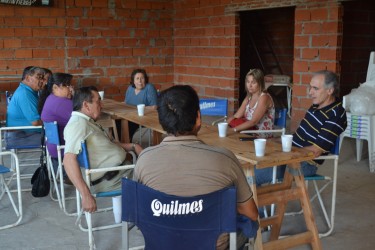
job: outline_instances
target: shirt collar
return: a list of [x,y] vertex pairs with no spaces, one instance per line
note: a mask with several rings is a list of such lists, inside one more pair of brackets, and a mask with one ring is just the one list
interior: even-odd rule
[[195,143],[197,142],[204,143],[194,135],[178,136],[177,136],[170,135],[163,139],[162,143],[170,143],[177,142],[182,143],[180,142],[186,143],[190,143],[188,142]]

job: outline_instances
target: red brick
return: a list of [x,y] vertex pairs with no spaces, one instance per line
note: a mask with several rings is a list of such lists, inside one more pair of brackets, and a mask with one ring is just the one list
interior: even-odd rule
[[3,42],[3,46],[5,49],[10,48],[20,48],[21,46],[21,40],[19,39],[4,39]]
[[303,26],[303,34],[320,34],[321,32],[321,24],[319,23],[305,23]]
[[63,49],[51,49],[53,50],[49,50],[51,58],[65,58],[65,50]]
[[322,60],[333,60],[333,61],[338,59],[337,56],[337,50],[335,49],[325,49],[321,48],[320,50],[319,48],[319,55],[320,53],[319,59]]
[[328,9],[326,8],[319,8],[317,9],[312,9],[310,10],[311,16],[311,21],[326,21],[328,16]]
[[301,9],[297,8],[295,12],[295,20],[296,22],[303,21],[309,21],[311,18],[310,10],[306,9]]
[[23,26],[28,27],[40,26],[39,25],[40,19],[38,18],[33,17],[27,18],[29,17],[24,17],[23,20]]
[[333,35],[320,35],[312,36],[312,46],[315,47],[327,47],[325,46],[333,47],[331,46],[336,47],[338,44],[338,39],[337,35],[331,34]]
[[[91,5],[91,0],[75,0],[75,6],[82,7],[90,7]],[[93,0],[94,2],[96,1],[94,0]]]
[[4,21],[5,25],[10,26],[21,26],[22,24],[22,19],[20,18],[5,18]]
[[30,48],[29,50],[25,49],[17,49],[15,52],[15,58],[32,58],[32,51]]
[[56,18],[40,18],[40,26],[50,26],[55,27],[57,22],[56,23]]
[[48,37],[49,35],[49,29],[47,28],[33,28],[32,33],[33,33],[33,37]]
[[294,39],[294,46],[297,46],[306,47],[310,45],[310,36],[295,36]]
[[339,32],[339,24],[336,22],[324,22],[322,25],[322,31],[324,31],[324,34],[331,33],[335,33]]
[[92,48],[88,49],[88,56],[103,56],[103,49],[99,48]]
[[80,66],[83,67],[94,67],[95,65],[95,60],[93,59],[80,59]]
[[91,6],[96,7],[108,7],[108,0],[93,0],[91,4]]
[[15,31],[13,28],[0,28],[0,33],[2,37],[14,37]]
[[306,48],[302,49],[302,57],[300,58],[305,59],[314,59],[318,57],[319,55],[319,50],[315,48]]
[[85,56],[86,55],[82,49],[83,48],[71,48],[66,52],[68,52],[67,56],[72,58]]
[[[15,14],[15,7],[11,6],[5,6],[1,5],[0,8],[0,16],[8,17],[9,16],[14,16]],[[19,8],[22,9],[22,7]]]

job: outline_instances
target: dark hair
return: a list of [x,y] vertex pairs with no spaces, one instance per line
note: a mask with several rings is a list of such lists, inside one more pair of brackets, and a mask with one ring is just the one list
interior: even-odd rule
[[41,68],[41,69],[44,74],[48,74],[52,75],[52,71],[50,69],[46,68]]
[[199,103],[199,99],[197,94],[195,90],[190,86],[186,85],[177,85],[162,91],[158,99],[157,109],[159,117],[159,121],[164,130],[168,133],[177,136],[177,134],[183,135],[188,134],[193,131],[199,111],[200,111]]
[[339,88],[338,79],[337,75],[333,72],[328,70],[322,70],[317,72],[316,73],[315,71],[314,76],[319,75],[323,75],[324,77],[324,89],[333,88],[333,92],[332,95],[336,97],[338,97],[340,89]]
[[29,66],[25,68],[24,69],[22,75],[22,82],[26,77],[26,75],[28,75],[31,68],[34,68],[34,66]]
[[73,76],[71,74],[63,73],[55,73],[51,75],[51,76],[48,80],[48,82],[43,88],[41,91],[38,104],[38,111],[40,115],[43,109],[44,105],[44,104],[48,96],[52,93],[53,87],[53,85],[63,85],[67,86],[70,85]]
[[86,101],[90,103],[92,103],[93,95],[92,96],[92,91],[94,91],[98,92],[97,88],[94,86],[89,86],[85,87],[82,87],[75,91],[73,98],[73,111],[80,111],[82,107],[83,102]]
[[131,79],[130,84],[133,85],[131,86],[135,88],[134,79],[136,74],[138,73],[142,73],[144,76],[145,80],[145,84],[146,84],[150,81],[149,80],[148,76],[145,70],[143,69],[137,69],[133,70],[133,71],[131,75]]

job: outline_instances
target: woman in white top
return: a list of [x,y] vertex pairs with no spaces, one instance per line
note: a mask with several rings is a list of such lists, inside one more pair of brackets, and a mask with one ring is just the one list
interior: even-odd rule
[[[252,69],[247,73],[245,82],[246,86],[247,95],[240,107],[238,111],[233,116],[228,119],[229,126],[232,127],[235,132],[238,132],[244,130],[269,130],[273,129],[274,120],[275,112],[274,104],[271,96],[267,92],[265,88],[264,73],[259,69]],[[269,137],[273,135],[268,133],[259,135],[262,137]]]

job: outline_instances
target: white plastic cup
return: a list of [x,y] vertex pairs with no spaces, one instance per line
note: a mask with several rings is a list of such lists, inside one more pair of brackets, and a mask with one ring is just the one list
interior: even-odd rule
[[219,137],[226,137],[227,133],[228,123],[224,122],[220,122],[219,124],[218,122],[218,127]]
[[117,197],[112,197],[113,209],[114,219],[116,224],[117,224],[121,223],[122,219],[122,196],[115,196]]
[[255,154],[257,157],[261,157],[265,155],[266,139],[256,139],[254,140],[255,150]]
[[144,114],[145,104],[138,104],[137,107],[139,117],[140,116],[144,116]]
[[293,135],[283,135],[281,136],[282,146],[282,151],[285,152],[290,152],[291,150],[292,145]]
[[99,91],[98,93],[102,101],[104,98],[104,91]]

